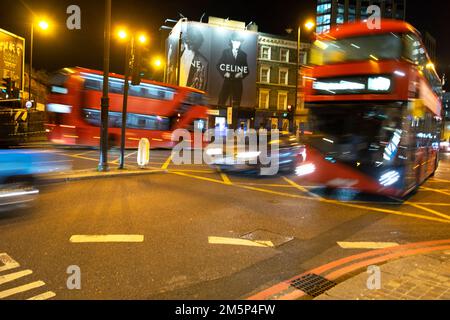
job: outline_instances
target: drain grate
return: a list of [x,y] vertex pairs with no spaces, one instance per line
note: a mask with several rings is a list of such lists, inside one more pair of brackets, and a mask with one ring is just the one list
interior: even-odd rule
[[295,239],[293,237],[280,235],[269,231],[263,230],[257,230],[255,231],[241,236],[241,239],[250,240],[250,241],[267,243],[267,241],[271,243],[273,247],[279,247]]
[[337,285],[336,283],[328,280],[323,277],[313,274],[309,274],[302,277],[291,282],[291,286],[295,288],[304,292],[310,296],[315,298],[323,294]]

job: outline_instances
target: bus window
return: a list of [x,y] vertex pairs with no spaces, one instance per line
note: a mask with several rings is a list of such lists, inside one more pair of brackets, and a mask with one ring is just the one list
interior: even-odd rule
[[[151,130],[158,131],[170,131],[170,119],[165,117],[137,114],[133,113],[129,113],[127,116],[127,128],[130,129]],[[87,123],[93,126],[99,127],[101,122],[101,114],[99,110],[89,109],[84,109],[84,117]],[[117,112],[109,112],[109,128],[122,128],[122,114]]]
[[400,37],[393,33],[388,33],[388,34],[346,38],[333,41],[323,41],[319,40],[315,41],[311,49],[310,59],[310,63],[314,65],[323,65],[332,64],[355,61],[365,61],[373,59],[378,60],[393,59],[397,59],[401,57],[402,43]]
[[129,91],[129,95],[132,96],[138,97],[142,97],[144,96],[142,91],[142,87],[138,86],[130,86]]
[[142,95],[147,98],[153,99],[164,100],[173,100],[173,99],[175,95],[175,90],[168,88],[158,87],[158,86],[146,84],[142,86]]
[[117,82],[113,81],[115,82],[110,82],[109,87],[109,91],[110,93],[123,94],[124,87],[123,83]]
[[84,86],[85,90],[91,90],[100,91],[102,86],[102,82],[97,80],[91,79],[85,79],[85,81]]
[[186,98],[185,103],[189,105],[206,105],[206,103],[204,95],[199,93],[189,93]]

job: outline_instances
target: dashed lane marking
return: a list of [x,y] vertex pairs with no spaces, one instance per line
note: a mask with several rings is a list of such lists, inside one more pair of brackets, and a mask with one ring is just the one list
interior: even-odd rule
[[[0,299],[8,298],[15,295],[36,289],[42,287],[46,285],[43,281],[36,281],[24,285],[11,288],[4,290],[0,287]],[[7,284],[9,285],[15,281],[20,280],[33,274],[33,270],[24,270],[12,273],[6,274],[2,274],[0,277],[0,286]],[[5,253],[1,253],[0,256],[0,271],[1,273],[15,269],[20,267],[20,264],[13,259]],[[35,296],[36,300],[47,300],[52,298],[56,296],[56,294],[50,291],[45,293]]]
[[68,240],[72,243],[140,243],[144,242],[144,235],[74,235]]
[[26,300],[33,301],[41,301],[50,299],[56,296],[57,295],[53,292],[49,291],[49,292],[44,293],[28,299]]
[[6,253],[2,253],[1,255],[0,253],[0,261],[2,265],[0,265],[0,272],[2,272],[18,268],[20,267],[20,264],[14,260],[8,255]]
[[341,248],[346,249],[379,249],[390,248],[395,247],[400,245],[398,243],[390,242],[339,242],[337,243]]
[[37,281],[28,284],[10,289],[4,291],[0,291],[0,299],[8,298],[8,297],[21,293],[45,286],[45,283],[42,281]]
[[34,272],[31,270],[26,270],[22,271],[14,273],[1,276],[0,277],[0,285],[2,285],[6,283],[11,282],[16,280],[27,276],[32,274]]
[[222,245],[246,246],[249,247],[271,248],[273,248],[274,244],[270,241],[254,241],[242,239],[233,238],[215,237],[209,237],[208,240],[209,244]]

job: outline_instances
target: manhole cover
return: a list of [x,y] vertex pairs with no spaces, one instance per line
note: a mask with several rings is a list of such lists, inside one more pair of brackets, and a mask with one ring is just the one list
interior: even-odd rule
[[323,277],[313,274],[309,274],[302,277],[291,282],[291,286],[295,288],[304,292],[310,296],[315,298],[323,294],[337,285],[336,283],[328,280]]
[[255,231],[241,236],[241,240],[242,239],[253,241],[259,243],[272,243],[271,247],[278,247],[287,243],[293,240],[294,238],[295,237],[290,237],[284,236],[267,231],[263,230],[257,230]]

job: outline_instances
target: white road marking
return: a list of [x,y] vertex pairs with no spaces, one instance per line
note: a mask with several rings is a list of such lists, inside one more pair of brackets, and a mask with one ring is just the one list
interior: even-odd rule
[[43,281],[37,281],[32,283],[18,287],[3,291],[0,291],[0,299],[3,299],[11,296],[17,294],[35,289],[46,285],[45,284]]
[[208,240],[209,240],[209,244],[214,244],[231,245],[240,246],[259,247],[266,248],[270,247],[274,247],[274,244],[270,241],[254,241],[242,239],[233,238],[213,237],[209,237]]
[[20,264],[14,260],[5,253],[1,253],[3,254],[0,254],[0,263],[1,261],[0,268],[0,272],[4,272],[5,271],[14,269],[20,267]]
[[28,299],[26,300],[33,301],[41,301],[50,299],[56,296],[57,295],[53,292],[49,291],[49,292],[44,293]]
[[144,235],[75,235],[70,238],[70,243],[139,243],[144,242]]
[[341,248],[346,249],[381,249],[395,247],[400,245],[398,243],[388,242],[339,242],[337,243]]
[[34,272],[30,270],[26,270],[24,271],[17,272],[15,273],[9,274],[2,276],[0,276],[0,285],[2,285],[6,283],[14,281],[21,278],[29,275],[33,273]]

